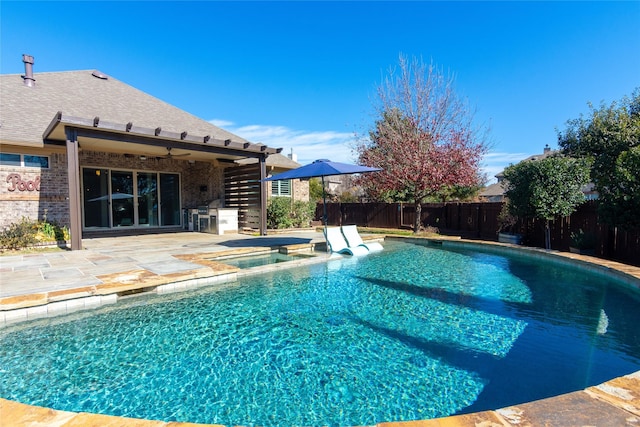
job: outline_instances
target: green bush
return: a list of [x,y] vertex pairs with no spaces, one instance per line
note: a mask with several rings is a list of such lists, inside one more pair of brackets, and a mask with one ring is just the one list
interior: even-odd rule
[[36,221],[23,217],[20,222],[11,224],[0,233],[0,248],[4,249],[15,250],[23,249],[41,243],[54,243],[62,241],[66,241],[70,239],[69,230],[65,227],[61,227],[54,223],[42,221]]
[[291,228],[293,224],[291,217],[291,199],[286,197],[274,197],[269,200],[267,208],[267,222],[268,228],[274,229],[287,228]]
[[309,227],[315,215],[316,204],[312,202],[295,201],[293,204],[291,215],[294,227],[300,228],[304,228]]
[[23,248],[34,245],[37,241],[36,238],[37,228],[35,222],[23,217],[20,222],[11,224],[4,230],[0,234],[0,245],[2,248],[14,250]]
[[275,197],[270,199],[267,208],[267,224],[270,229],[302,228],[309,227],[312,220],[315,214],[315,203],[311,202],[293,201],[287,197]]

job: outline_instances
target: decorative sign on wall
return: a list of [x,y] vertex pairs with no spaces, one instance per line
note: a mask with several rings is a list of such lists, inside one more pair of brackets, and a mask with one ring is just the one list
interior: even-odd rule
[[14,173],[8,175],[6,181],[9,184],[8,191],[40,191],[40,186],[41,178],[39,175],[32,180],[23,180],[20,174]]

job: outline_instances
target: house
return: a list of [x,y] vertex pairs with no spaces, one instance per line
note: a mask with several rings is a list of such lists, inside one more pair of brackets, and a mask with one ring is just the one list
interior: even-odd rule
[[0,75],[0,178],[3,184],[0,193],[0,228],[25,218],[49,220],[70,227],[72,249],[81,249],[81,237],[183,230],[191,224],[193,229],[214,232],[233,232],[242,227],[257,228],[266,235],[266,204],[269,184],[259,181],[267,176],[268,167],[274,170],[297,167],[297,163],[284,161],[279,149],[251,142],[96,70],[33,73],[34,58],[24,54],[25,75]]
[[[504,173],[501,172],[495,175],[497,182],[488,186],[481,191],[478,196],[481,202],[501,202],[505,201]],[[540,160],[555,154],[558,153],[558,150],[551,150],[548,144],[546,144],[542,154],[532,155],[521,161],[522,162]]]
[[[295,200],[309,201],[309,183],[305,180],[296,179],[294,180],[289,180],[269,181],[270,189],[267,193],[267,198],[276,197],[290,197]],[[301,166],[297,161],[296,155],[292,153],[286,156],[279,154],[268,156],[266,163],[266,171],[268,177],[288,170],[295,169]],[[236,161],[239,165],[249,165],[257,163],[257,159],[251,158],[247,158]]]
[[[495,175],[497,182],[486,187],[479,193],[479,199],[483,202],[505,202],[505,188],[504,173],[501,172]],[[542,154],[532,155],[521,161],[523,162],[540,160],[560,152],[557,150],[551,150],[548,144],[545,146]],[[594,183],[586,184],[582,189],[586,199],[589,200],[598,199],[598,194],[594,188]]]

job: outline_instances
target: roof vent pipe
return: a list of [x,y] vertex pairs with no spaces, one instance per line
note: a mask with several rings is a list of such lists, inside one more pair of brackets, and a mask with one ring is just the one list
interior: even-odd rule
[[22,59],[25,65],[25,74],[23,77],[25,87],[26,86],[31,87],[35,86],[35,80],[33,76],[33,66],[34,60],[33,56],[24,54]]

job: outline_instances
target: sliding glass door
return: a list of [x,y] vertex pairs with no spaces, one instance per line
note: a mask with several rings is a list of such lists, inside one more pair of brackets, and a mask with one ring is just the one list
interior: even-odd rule
[[111,208],[113,223],[113,227],[126,227],[134,225],[135,221],[134,216],[134,188],[133,173],[125,171],[111,171]]
[[131,171],[113,170],[98,168],[83,168],[82,176],[83,182],[83,223],[85,229],[133,227],[146,227],[179,226],[181,222],[180,178],[179,174],[141,171]]
[[180,225],[181,218],[180,211],[180,189],[179,174],[160,174],[161,214],[161,224],[164,226],[171,226]]
[[110,227],[110,215],[109,208],[110,204],[109,195],[109,170],[96,168],[84,168],[82,176],[83,182],[83,223],[85,228],[99,228]]
[[138,172],[137,175],[137,200],[138,224],[141,226],[159,226],[158,217],[158,178],[156,173]]

